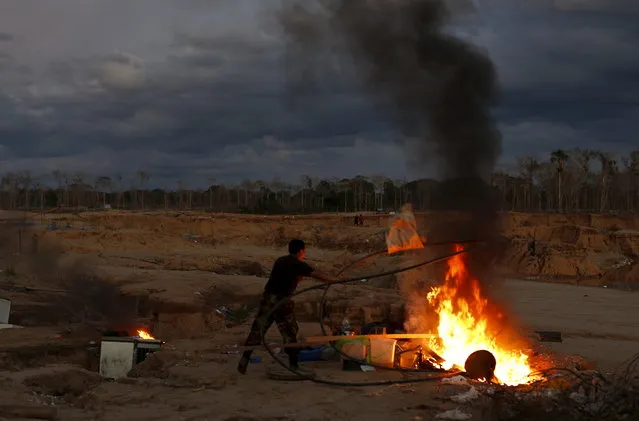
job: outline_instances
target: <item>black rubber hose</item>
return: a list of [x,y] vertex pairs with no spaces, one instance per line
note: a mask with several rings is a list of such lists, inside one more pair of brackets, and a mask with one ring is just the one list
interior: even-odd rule
[[[357,360],[336,347],[332,342],[329,342],[329,346],[344,358],[359,364],[364,364],[379,369],[391,370],[410,373],[433,372],[429,369],[401,368],[393,368],[383,367]],[[392,255],[415,253],[423,250],[427,247],[432,247],[446,245],[468,244],[481,245],[485,245],[484,242],[473,240],[463,240],[465,241],[445,242],[438,242],[428,243],[424,248],[414,249],[408,249],[402,250],[392,253]],[[324,316],[324,306],[327,296],[329,288],[334,284],[324,284],[325,290],[320,302],[319,315],[319,320],[320,328],[324,336],[328,336],[323,322]],[[347,270],[375,256],[382,254],[388,254],[388,251],[384,250],[375,252],[363,257],[348,265],[338,272],[337,277],[343,275]],[[446,260],[460,254],[470,251],[470,247],[442,258],[442,260]],[[431,264],[437,262],[427,262],[426,264]],[[413,266],[410,270],[415,269]],[[361,279],[366,277],[359,278]]]
[[[338,272],[336,276],[339,277],[352,268],[368,260],[373,257],[383,254],[389,254],[396,255],[414,253],[419,251],[423,251],[426,247],[431,247],[447,245],[470,244],[476,244],[485,245],[484,242],[473,240],[465,240],[463,241],[457,241],[453,242],[449,241],[443,242],[437,242],[427,243],[424,248],[416,249],[409,249],[401,250],[391,253],[386,250],[382,250],[375,252],[369,254],[347,265]],[[319,311],[319,320],[320,328],[324,336],[328,336],[323,322],[325,313],[324,313],[328,290],[332,286],[328,283],[320,300]],[[344,354],[331,343],[329,344],[332,348],[343,356],[347,356]],[[364,279],[365,277],[360,278]]]
[[[416,264],[397,269],[360,277],[336,281],[329,284],[316,285],[299,291],[277,302],[266,316],[268,319],[281,306],[295,296],[303,294],[307,292],[324,288],[328,289],[330,286],[360,281],[362,279],[372,279],[404,272],[428,265],[447,260],[463,253],[467,253],[474,247],[472,245],[465,249],[446,255],[423,261]],[[299,377],[302,380],[310,380],[317,383],[339,386],[377,386],[438,380],[452,376],[458,373],[448,373],[424,378],[371,382],[341,382],[319,379],[312,376],[308,376],[296,371],[278,359],[266,341],[265,336],[266,332],[263,325],[261,327],[261,340],[268,353],[283,367]],[[384,367],[366,364],[376,368],[415,373],[418,372],[424,372],[424,370],[393,368]],[[338,350],[331,344],[341,355],[350,360],[365,363],[357,360]],[[367,256],[363,259],[384,253],[380,251]],[[475,242],[475,246],[484,244],[485,243]],[[460,242],[452,242],[446,244],[459,244]]]

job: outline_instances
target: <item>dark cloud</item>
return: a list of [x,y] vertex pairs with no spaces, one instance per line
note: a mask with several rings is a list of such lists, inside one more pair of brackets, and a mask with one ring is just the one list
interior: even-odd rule
[[541,0],[544,2],[549,3],[552,8],[558,11],[573,13],[612,14],[629,14],[639,13],[639,4],[638,4],[632,0]]
[[[172,183],[179,178],[196,185],[211,177],[225,179],[293,177],[303,173],[331,176],[385,173],[397,178],[406,173],[406,157],[395,142],[403,137],[393,129],[385,110],[375,109],[350,70],[328,59],[315,63],[328,69],[321,91],[293,103],[284,96],[287,72],[282,37],[272,24],[275,1],[223,1],[217,2],[161,0],[131,4],[112,14],[107,1],[89,2],[62,0],[46,12],[49,19],[64,22],[44,38],[26,3],[8,0],[14,7],[0,17],[0,25],[18,41],[0,43],[0,161],[7,170],[29,169],[47,172],[57,168],[73,171],[128,174],[145,167],[157,183]],[[546,156],[550,148],[588,145],[623,152],[636,146],[632,127],[639,105],[639,56],[635,52],[639,34],[636,22],[637,2],[584,0],[580,2],[541,0],[478,0],[479,11],[452,29],[487,49],[496,64],[502,87],[501,103],[495,114],[503,135],[504,163],[517,154],[532,153]],[[431,169],[423,168],[421,174],[432,175]]]

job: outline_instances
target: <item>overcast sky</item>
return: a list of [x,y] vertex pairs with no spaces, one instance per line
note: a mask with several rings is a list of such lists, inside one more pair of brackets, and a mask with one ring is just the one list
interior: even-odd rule
[[[53,170],[108,175],[129,174],[141,169],[151,173],[151,184],[174,186],[179,179],[194,187],[206,185],[211,179],[233,183],[245,178],[298,180],[301,174],[331,177],[384,174],[393,178],[433,175],[430,163],[413,163],[397,142],[400,137],[391,120],[373,111],[368,97],[349,81],[314,98],[314,103],[288,107],[285,94],[284,41],[274,20],[277,0],[0,0],[0,172],[25,170],[48,175]],[[553,148],[591,147],[622,153],[639,147],[636,125],[639,117],[639,0],[476,0],[480,10],[471,25],[456,30],[488,51],[497,65],[503,97],[495,115],[503,135],[502,166],[513,162],[515,155],[532,154],[545,159]]]

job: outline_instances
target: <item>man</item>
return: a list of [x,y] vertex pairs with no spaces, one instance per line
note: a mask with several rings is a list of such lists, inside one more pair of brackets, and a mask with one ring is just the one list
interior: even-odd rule
[[[305,243],[298,239],[294,239],[289,242],[288,249],[289,254],[277,259],[274,264],[263,294],[257,315],[244,346],[256,346],[261,344],[261,329],[268,330],[274,321],[275,322],[283,338],[285,344],[297,342],[297,336],[299,328],[294,313],[294,302],[290,300],[280,306],[268,317],[275,304],[283,299],[292,295],[303,277],[311,277],[326,282],[334,282],[339,279],[319,272],[303,261],[305,257]],[[299,370],[298,361],[299,348],[287,348],[286,353],[288,354],[290,367]],[[238,371],[242,374],[246,373],[252,351],[245,350],[238,366]]]

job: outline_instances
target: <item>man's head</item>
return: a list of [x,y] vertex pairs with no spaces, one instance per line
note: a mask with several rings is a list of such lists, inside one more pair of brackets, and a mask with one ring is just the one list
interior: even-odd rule
[[294,239],[289,242],[288,248],[289,254],[290,254],[296,257],[301,260],[303,260],[305,256],[305,244],[303,240],[298,239]]

